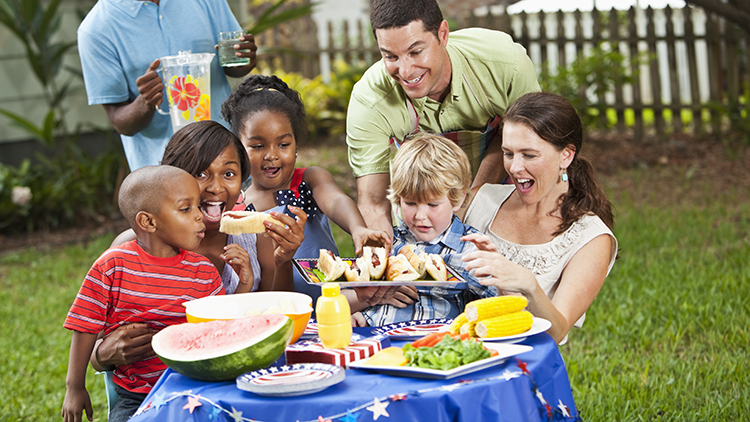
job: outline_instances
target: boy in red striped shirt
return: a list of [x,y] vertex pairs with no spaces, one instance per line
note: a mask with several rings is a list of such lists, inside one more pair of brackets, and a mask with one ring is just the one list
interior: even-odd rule
[[[137,239],[106,251],[98,258],[89,271],[64,323],[64,327],[73,331],[62,414],[66,422],[81,422],[83,409],[91,421],[93,413],[89,395],[85,387],[86,368],[98,333],[104,331],[105,336],[121,325],[134,322],[148,323],[155,332],[169,325],[186,322],[183,302],[211,295],[224,294],[220,275],[208,259],[190,251],[198,247],[204,235],[205,227],[199,207],[200,197],[199,187],[193,176],[181,169],[169,166],[149,166],[133,171],[123,182],[118,199],[120,210],[137,235]],[[116,366],[114,373],[115,389],[120,396],[109,415],[109,421],[126,420],[134,413],[166,367],[157,357],[153,356],[132,364]]]

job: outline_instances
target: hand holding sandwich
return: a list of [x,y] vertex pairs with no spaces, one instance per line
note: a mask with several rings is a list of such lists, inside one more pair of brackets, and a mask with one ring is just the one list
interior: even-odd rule
[[259,290],[294,291],[293,275],[294,271],[292,262],[294,255],[304,239],[304,230],[307,219],[306,213],[298,207],[288,206],[289,210],[296,215],[296,219],[282,213],[271,211],[271,217],[283,224],[283,226],[268,220],[264,221],[265,231],[264,235],[259,235],[257,239],[257,249],[270,248],[274,251],[273,256],[273,262],[268,262],[264,259],[267,254],[259,255],[261,266],[269,265],[275,268],[271,289],[260,288]]

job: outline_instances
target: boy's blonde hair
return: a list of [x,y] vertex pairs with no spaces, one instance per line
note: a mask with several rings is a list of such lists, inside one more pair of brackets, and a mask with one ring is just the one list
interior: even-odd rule
[[401,198],[406,198],[420,202],[427,203],[446,195],[454,207],[461,204],[471,185],[471,175],[470,164],[467,156],[461,148],[453,142],[439,135],[423,133],[403,143],[402,147],[398,150],[391,166],[391,185],[388,198],[392,203],[397,204]]

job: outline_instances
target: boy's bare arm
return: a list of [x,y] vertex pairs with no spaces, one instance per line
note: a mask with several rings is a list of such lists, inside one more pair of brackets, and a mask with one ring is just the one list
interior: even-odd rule
[[65,422],[78,422],[82,420],[82,412],[85,411],[89,420],[93,420],[93,411],[89,395],[85,387],[86,371],[90,355],[97,337],[96,334],[83,333],[74,331],[72,336],[68,368],[66,379],[66,392],[61,413]]

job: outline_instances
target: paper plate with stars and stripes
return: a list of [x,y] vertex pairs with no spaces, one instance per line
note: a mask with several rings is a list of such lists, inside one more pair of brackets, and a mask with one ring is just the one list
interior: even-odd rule
[[249,372],[237,377],[236,382],[238,388],[261,396],[284,397],[311,394],[321,391],[344,380],[345,376],[345,369],[339,366],[321,363],[305,363],[280,366],[274,366]]
[[415,340],[434,332],[445,331],[449,326],[452,319],[441,319],[419,320],[406,321],[373,328],[373,333],[385,335],[398,340]]

